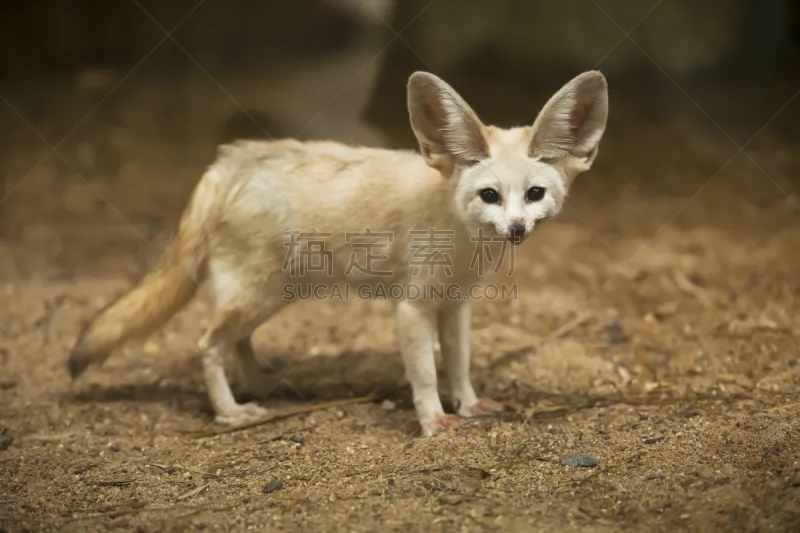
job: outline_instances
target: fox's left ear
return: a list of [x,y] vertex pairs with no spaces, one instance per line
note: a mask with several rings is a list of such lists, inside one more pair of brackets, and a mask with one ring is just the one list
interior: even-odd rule
[[567,172],[570,180],[576,175],[590,168],[597,154],[600,141],[605,130],[608,112],[608,93],[606,80],[602,73],[595,71],[589,71],[577,76],[550,98],[541,111],[534,123],[532,140],[529,146],[529,155],[562,166]]

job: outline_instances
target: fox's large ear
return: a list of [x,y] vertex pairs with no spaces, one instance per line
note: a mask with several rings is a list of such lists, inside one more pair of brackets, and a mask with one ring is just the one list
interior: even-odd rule
[[606,80],[602,73],[595,71],[589,71],[577,76],[550,98],[541,111],[533,125],[533,135],[529,148],[529,156],[564,164],[576,174],[590,168],[597,154],[599,144],[605,130],[608,112],[608,93]]
[[435,75],[424,72],[414,72],[408,81],[408,106],[412,128],[419,143],[421,152],[428,165],[440,171],[445,175],[449,175],[457,163],[470,164],[489,158],[489,148],[482,131],[485,127],[471,108],[449,85]]

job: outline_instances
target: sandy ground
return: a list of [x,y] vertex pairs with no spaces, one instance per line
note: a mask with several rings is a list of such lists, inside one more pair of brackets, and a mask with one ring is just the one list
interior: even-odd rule
[[[595,170],[579,179],[564,214],[518,251],[514,277],[518,300],[476,303],[473,313],[474,380],[481,393],[507,403],[507,413],[431,438],[420,438],[396,347],[390,305],[385,302],[310,302],[291,307],[256,332],[256,350],[272,380],[259,401],[278,412],[371,395],[376,401],[321,409],[216,437],[195,346],[208,315],[202,294],[151,339],[131,344],[73,384],[65,371],[65,358],[83,322],[142,275],[164,245],[202,168],[212,160],[219,129],[205,124],[202,101],[171,94],[169,84],[137,79],[114,95],[50,154],[50,147],[7,106],[0,104],[0,122],[12,125],[3,144],[7,202],[3,204],[6,236],[0,245],[0,527],[5,531],[180,531],[265,529],[282,531],[800,531],[800,209],[797,202],[800,166],[800,98],[790,102],[797,82],[720,81],[685,87],[692,100],[664,79],[652,99],[612,83],[611,122]],[[33,92],[17,87],[3,94],[55,146],[98,101],[52,86]],[[487,120],[508,124],[532,117],[548,91],[501,88],[513,106],[499,106],[496,87],[484,81],[463,92]],[[373,110],[375,120],[408,146],[409,138],[402,107],[402,77]],[[565,453],[590,453],[599,463],[591,468],[564,467],[557,459]]]

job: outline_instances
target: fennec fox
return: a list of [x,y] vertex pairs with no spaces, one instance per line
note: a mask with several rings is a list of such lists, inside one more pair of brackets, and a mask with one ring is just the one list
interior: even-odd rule
[[[592,166],[606,125],[608,105],[606,79],[593,70],[577,76],[551,97],[531,126],[505,129],[485,125],[451,86],[432,74],[418,71],[410,76],[407,93],[411,127],[419,142],[420,152],[346,146],[335,142],[244,141],[221,147],[218,157],[199,182],[180,221],[178,233],[155,268],[132,291],[108,307],[81,333],[67,365],[74,378],[91,364],[102,362],[122,341],[147,334],[163,324],[188,301],[203,278],[210,278],[215,300],[211,325],[199,342],[206,386],[218,423],[234,424],[267,414],[265,409],[253,403],[237,404],[222,363],[226,356],[236,354],[247,376],[258,371],[249,337],[255,329],[290,302],[285,289],[298,283],[375,287],[385,283],[421,289],[438,284],[466,288],[480,281],[481,272],[469,265],[476,236],[480,235],[520,244],[541,221],[558,215],[574,177]],[[499,402],[477,397],[470,380],[469,298],[406,298],[396,300],[396,319],[399,344],[423,436],[460,425],[460,417],[487,416],[503,409]],[[411,231],[446,231],[450,237],[450,269],[411,268]],[[364,257],[363,239],[357,243],[347,233],[370,237],[389,232],[392,236],[383,248],[380,275],[344,266],[348,257]],[[433,348],[438,333],[456,415],[444,413],[438,392]],[[302,263],[302,245],[318,244],[323,235],[330,265],[323,270]],[[287,254],[286,235],[296,240]]]

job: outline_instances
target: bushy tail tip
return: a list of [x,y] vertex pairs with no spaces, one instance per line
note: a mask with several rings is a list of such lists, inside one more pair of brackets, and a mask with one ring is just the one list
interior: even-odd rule
[[83,374],[90,365],[93,358],[87,356],[74,349],[71,353],[67,362],[67,368],[72,379],[74,380]]

